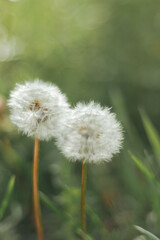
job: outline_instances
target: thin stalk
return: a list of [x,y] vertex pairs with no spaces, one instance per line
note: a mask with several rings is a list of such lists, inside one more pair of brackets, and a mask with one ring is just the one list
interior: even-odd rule
[[36,138],[35,137],[34,150],[33,168],[33,194],[34,212],[36,228],[38,237],[38,240],[42,240],[44,239],[43,234],[43,230],[41,217],[40,206],[39,200],[38,187],[38,172],[39,154],[39,140]]
[[84,235],[86,232],[86,218],[85,203],[86,188],[86,184],[87,170],[87,164],[84,160],[82,163],[82,176],[81,191],[81,224],[82,236],[81,240],[85,240]]

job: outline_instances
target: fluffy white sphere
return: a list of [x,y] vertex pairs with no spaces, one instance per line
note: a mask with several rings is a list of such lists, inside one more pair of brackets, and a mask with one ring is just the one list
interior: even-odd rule
[[46,83],[38,79],[34,79],[36,80],[32,82],[27,82],[23,85],[19,84],[16,85],[15,90],[11,91],[10,98],[8,101],[8,105],[10,109],[11,114],[10,116],[11,120],[19,129],[21,131],[29,136],[34,136],[41,140],[49,140],[52,136],[56,136],[58,129],[58,125],[60,125],[61,117],[62,119],[68,110],[69,106],[67,102],[66,97],[60,91],[58,87],[50,83]]
[[122,132],[122,128],[120,124],[116,119],[115,113],[111,113],[109,108],[104,108],[93,102],[88,103],[87,105],[80,103],[76,106],[72,111],[68,117],[65,121],[63,129],[57,140],[57,144],[58,146],[65,156],[74,161],[79,160],[85,160],[83,161],[98,163],[102,161],[110,161],[114,153],[118,153],[121,147],[123,138]]

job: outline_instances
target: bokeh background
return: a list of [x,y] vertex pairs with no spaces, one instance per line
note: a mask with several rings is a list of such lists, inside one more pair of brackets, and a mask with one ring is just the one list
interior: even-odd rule
[[[15,175],[15,184],[9,201],[0,223],[0,240],[35,240],[36,236],[33,217],[32,194],[32,168],[33,140],[19,133],[9,120],[9,113],[6,103],[10,91],[14,88],[15,84],[38,78],[57,84],[68,97],[69,102],[73,107],[79,101],[88,101],[93,100],[105,106],[112,107],[123,126],[125,138],[124,147],[120,154],[114,157],[112,163],[99,165],[90,164],[88,168],[87,185],[87,216],[88,240],[132,240],[141,235],[134,229],[133,224],[139,225],[160,236],[159,220],[160,216],[160,194],[153,184],[149,183],[145,176],[136,165],[127,151],[130,151],[141,159],[141,161],[151,169],[157,177],[160,176],[160,161],[158,162],[145,132],[140,113],[144,109],[158,132],[160,127],[160,0],[154,0],[33,0],[0,0],[0,7],[0,203],[3,202],[7,189],[7,185],[11,177]],[[40,184],[42,213],[46,240],[72,240],[80,239],[80,202],[81,164],[70,162],[57,150],[54,140],[47,142],[41,142],[40,151]]]

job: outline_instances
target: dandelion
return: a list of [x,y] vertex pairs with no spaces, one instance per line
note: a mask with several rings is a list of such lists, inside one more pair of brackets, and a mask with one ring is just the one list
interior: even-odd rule
[[16,88],[11,92],[9,102],[8,100],[8,105],[10,108],[11,115],[10,116],[11,120],[18,128],[21,131],[26,135],[35,137],[41,140],[48,140],[52,137],[57,135],[57,127],[62,116],[60,115],[64,114],[69,105],[68,104],[65,96],[60,91],[58,87],[49,83],[45,83],[42,81],[37,79],[33,82],[27,82],[23,85],[17,84]]
[[[116,115],[110,112],[110,109],[106,107],[104,108],[94,102],[90,102],[90,103],[86,105],[82,103],[78,103],[76,107],[72,111],[69,117],[65,122],[61,134],[58,138],[57,143],[62,152],[65,156],[73,161],[82,161],[82,174],[81,197],[81,221],[82,233],[84,234],[86,230],[85,215],[85,203],[86,181],[87,167],[87,163],[95,163],[97,164],[105,161],[107,162],[111,160],[114,154],[118,153],[122,145],[123,136],[122,133],[122,128],[120,124],[116,119]],[[82,240],[84,239],[82,235]]]
[[34,150],[33,169],[33,192],[34,210],[36,226],[38,237],[39,240],[43,240],[43,231],[42,224],[38,191],[38,173],[39,151],[39,140],[48,140],[52,137],[57,135],[61,120],[63,118],[69,107],[66,98],[60,91],[57,86],[47,83],[45,83],[37,78],[34,82],[26,82],[24,85],[18,84],[12,92],[11,90],[10,99],[8,100],[8,104],[11,113],[10,117],[12,122],[18,127],[18,129],[28,136],[31,136],[35,138]]
[[121,147],[123,137],[122,136],[122,129],[120,123],[116,119],[115,113],[111,113],[109,108],[104,108],[93,102],[88,103],[87,105],[79,103],[71,113],[69,117],[64,125],[63,130],[61,134],[58,138],[58,146],[67,158],[71,159],[72,161],[83,160],[90,163],[99,163],[103,161],[110,161],[113,156],[113,154],[118,153]]

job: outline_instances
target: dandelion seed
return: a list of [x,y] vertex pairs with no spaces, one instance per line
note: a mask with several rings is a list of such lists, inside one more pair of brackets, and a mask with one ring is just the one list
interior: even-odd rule
[[8,102],[8,106],[10,107],[11,115],[10,117],[12,122],[18,127],[20,131],[21,131],[29,136],[35,136],[41,140],[48,140],[53,136],[57,136],[58,127],[61,118],[63,114],[65,114],[69,106],[65,97],[56,86],[49,83],[45,83],[38,79],[33,82],[27,82],[23,85],[17,84],[16,88],[11,92],[9,101]]
[[118,153],[121,147],[123,138],[122,132],[122,128],[120,124],[116,119],[116,115],[113,113],[111,113],[109,108],[104,108],[93,102],[91,102],[87,105],[80,103],[75,107],[67,120],[67,122],[64,126],[60,136],[57,141],[58,146],[66,157],[74,161],[81,160],[85,160],[87,162],[99,163],[103,161],[110,161],[114,154]]
[[103,108],[98,104],[93,103],[95,102],[91,102],[87,105],[80,103],[78,104],[65,121],[64,126],[57,140],[58,146],[66,157],[74,161],[82,161],[82,171],[81,194],[81,227],[82,233],[81,240],[85,240],[86,226],[85,200],[86,188],[87,167],[87,163],[99,163],[103,161],[110,161],[113,155],[119,151],[121,147],[123,138],[122,132],[122,128],[120,124],[116,119],[115,114],[111,113],[109,108]]
[[11,120],[19,129],[21,131],[29,136],[34,136],[35,138],[34,148],[33,169],[33,193],[34,211],[38,240],[43,240],[43,230],[41,216],[39,199],[38,188],[38,176],[39,154],[39,140],[47,140],[54,136],[58,135],[58,130],[60,125],[61,119],[63,119],[66,113],[69,108],[66,98],[60,91],[57,87],[48,83],[45,83],[38,79],[33,82],[27,82],[23,85],[17,84],[16,88],[11,92],[9,101],[8,102],[8,106],[10,107],[11,115]]

